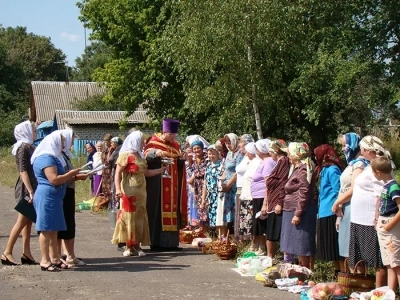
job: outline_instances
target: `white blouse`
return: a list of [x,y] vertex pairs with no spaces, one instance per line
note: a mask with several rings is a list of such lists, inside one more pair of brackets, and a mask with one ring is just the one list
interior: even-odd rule
[[354,186],[351,201],[351,222],[356,224],[368,226],[374,226],[376,207],[377,198],[380,197],[384,183],[383,181],[379,181],[375,178],[373,174],[372,169],[369,164],[356,178],[354,182]]
[[237,188],[242,188],[243,186],[243,177],[248,167],[248,165],[250,161],[247,155],[246,155],[236,167],[236,175],[237,173],[236,184]]

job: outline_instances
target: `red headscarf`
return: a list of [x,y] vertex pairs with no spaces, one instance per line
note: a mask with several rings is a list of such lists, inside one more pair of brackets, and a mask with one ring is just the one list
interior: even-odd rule
[[323,144],[314,149],[315,158],[317,163],[314,173],[316,175],[315,178],[318,179],[320,171],[325,167],[328,166],[334,165],[338,166],[343,172],[343,166],[340,160],[339,156],[333,147],[327,144]]
[[226,158],[228,151],[229,151],[225,143],[225,138],[220,138],[219,141],[221,143],[222,147],[221,156],[224,158]]

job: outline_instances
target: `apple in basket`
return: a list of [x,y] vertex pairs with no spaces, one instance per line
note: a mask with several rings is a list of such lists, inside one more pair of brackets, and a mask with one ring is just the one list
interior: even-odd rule
[[341,288],[337,288],[334,292],[333,295],[335,296],[339,296],[343,295],[343,290]]
[[318,294],[320,300],[324,300],[327,296],[327,293],[325,291],[321,290],[320,290]]
[[313,281],[309,281],[308,284],[308,286],[314,286],[317,284]]
[[332,294],[333,294],[336,289],[337,285],[334,283],[330,283],[329,285],[328,283],[329,293]]

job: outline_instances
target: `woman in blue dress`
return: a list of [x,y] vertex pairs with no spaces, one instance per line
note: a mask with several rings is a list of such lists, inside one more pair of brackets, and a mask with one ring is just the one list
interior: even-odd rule
[[225,177],[224,181],[222,185],[222,190],[225,194],[224,195],[224,206],[223,221],[229,230],[230,228],[230,233],[233,233],[233,224],[235,215],[236,193],[237,189],[236,184],[236,166],[243,160],[244,154],[239,151],[239,147],[238,136],[233,133],[229,133],[224,136],[226,146],[229,151],[226,158],[224,163],[225,173]]
[[220,155],[218,151],[215,147],[215,145],[210,145],[207,150],[208,154],[208,162],[206,167],[205,174],[204,183],[202,193],[202,199],[201,203],[200,208],[204,209],[208,206],[208,220],[210,229],[215,229],[217,226],[217,215],[218,207],[221,191],[218,190],[218,182],[223,172],[223,166],[222,161]]
[[61,152],[64,147],[65,139],[58,130],[45,137],[34,152],[31,159],[33,166],[34,172],[38,182],[38,186],[35,192],[33,202],[37,215],[36,230],[40,232],[39,243],[42,257],[40,262],[41,270],[46,271],[54,272],[67,267],[61,261],[58,254],[57,237],[57,232],[67,230],[63,209],[63,200],[66,190],[66,182],[78,175],[79,169],[74,169],[66,173],[62,164],[63,158]]

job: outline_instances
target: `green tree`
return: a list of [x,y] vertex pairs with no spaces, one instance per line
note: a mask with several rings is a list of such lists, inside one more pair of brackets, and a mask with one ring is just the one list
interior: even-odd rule
[[103,42],[93,41],[90,45],[85,48],[84,52],[81,57],[76,58],[75,63],[75,67],[72,68],[71,77],[72,81],[86,82],[93,81],[92,75],[97,68],[104,68],[105,64],[110,60],[111,54],[110,50]]
[[0,133],[0,146],[9,145],[14,141],[13,129],[16,124],[22,121],[22,118],[28,114],[28,110],[30,95],[30,82],[36,80],[65,80],[65,70],[63,65],[54,64],[54,62],[65,60],[65,56],[61,50],[55,48],[50,39],[27,32],[25,27],[7,28],[0,26],[0,117],[3,121]]
[[87,99],[77,100],[74,105],[76,110],[81,111],[124,111],[125,109],[125,105],[123,102],[115,101],[107,101],[109,102],[104,101],[104,95],[95,95]]

